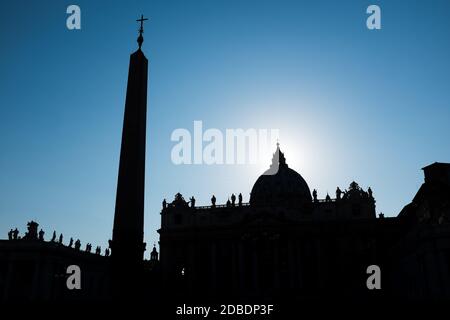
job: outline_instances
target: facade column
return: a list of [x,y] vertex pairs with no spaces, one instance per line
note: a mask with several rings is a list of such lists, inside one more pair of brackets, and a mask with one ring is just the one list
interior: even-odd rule
[[244,252],[242,240],[239,240],[238,247],[238,290],[241,291],[245,290],[245,278],[244,259]]
[[217,287],[216,275],[217,271],[216,266],[217,261],[216,256],[216,242],[214,241],[212,242],[211,243],[211,262],[210,260],[211,266],[211,272],[210,291],[213,295],[216,291]]

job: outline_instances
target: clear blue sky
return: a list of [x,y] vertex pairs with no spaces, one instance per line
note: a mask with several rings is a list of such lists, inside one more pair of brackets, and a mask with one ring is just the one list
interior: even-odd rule
[[[446,1],[80,1],[19,1],[2,1],[0,13],[0,237],[5,238],[10,227],[18,227],[23,233],[27,220],[37,220],[49,238],[54,229],[70,237],[104,247],[111,236],[129,55],[136,49],[137,19],[141,13],[152,18],[146,26],[143,48],[150,62],[149,76],[145,235],[149,248],[157,239],[162,198],[172,200],[175,192],[196,196],[198,205],[207,204],[213,192],[222,204],[231,193],[243,192],[244,202],[262,169],[247,165],[217,166],[175,166],[170,159],[172,131],[177,128],[193,129],[193,120],[202,120],[205,128],[278,128],[288,164],[304,176],[311,189],[316,188],[322,198],[337,187],[346,188],[353,179],[365,188],[371,186],[377,201],[377,211],[393,217],[411,200],[423,180],[420,168],[435,161],[450,162],[450,2]],[[366,7],[377,3],[382,9],[382,30],[370,32],[366,27]],[[66,27],[66,7],[78,3],[82,13],[81,31],[69,31]]]

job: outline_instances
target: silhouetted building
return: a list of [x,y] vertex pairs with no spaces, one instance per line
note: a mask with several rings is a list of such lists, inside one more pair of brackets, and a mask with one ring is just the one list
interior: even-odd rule
[[[85,300],[104,300],[109,299],[110,287],[109,259],[107,257],[90,253],[85,250],[71,248],[60,243],[51,241],[46,241],[35,236],[29,237],[39,225],[33,221],[28,224],[28,232],[24,237],[10,240],[0,240],[0,301],[42,301],[57,300],[62,301]],[[81,282],[81,290],[67,290],[66,281],[68,276],[67,269],[71,265],[78,265],[82,271]]]
[[[163,201],[160,233],[160,255],[153,246],[149,260],[143,260],[145,245],[143,240],[146,113],[148,61],[142,51],[142,19],[138,41],[139,49],[131,55],[128,78],[112,241],[102,256],[100,246],[92,253],[92,244],[88,243],[83,251],[81,241],[72,239],[65,246],[62,233],[58,239],[55,230],[50,241],[45,241],[45,233],[35,221],[28,222],[28,232],[23,237],[17,228],[8,232],[8,240],[0,240],[0,301],[143,299],[155,303],[200,298],[223,303],[223,298],[261,303],[279,299],[284,301],[318,299],[329,296],[345,298],[450,298],[450,164],[436,163],[424,168],[425,181],[410,204],[406,205],[397,217],[376,216],[375,201],[371,188],[365,190],[353,181],[344,191],[338,187],[333,199],[328,193],[324,199],[318,199],[317,190],[312,191],[300,174],[290,168],[278,144],[270,168],[254,183],[249,203],[243,203],[242,194],[232,195],[224,205],[216,204],[216,197],[212,195],[210,206],[196,206],[195,198],[191,197],[189,203],[179,192],[172,202]],[[369,290],[366,285],[367,269],[372,264],[381,268],[381,290]],[[81,267],[81,290],[69,290],[66,284],[70,264]]]
[[354,181],[343,193],[338,187],[338,198],[313,199],[309,187],[300,174],[288,167],[284,155],[277,146],[270,168],[257,179],[251,192],[250,203],[242,203],[238,206],[216,205],[201,207],[190,207],[180,193],[162,210],[160,235],[161,265],[163,280],[169,291],[188,296],[197,295],[203,298],[220,297],[234,297],[239,299],[278,298],[310,299],[336,293],[360,297],[371,294],[366,287],[367,267],[373,264],[385,266],[385,253],[400,235],[401,228],[396,218],[376,219],[375,202],[371,192],[365,191]]
[[450,298],[450,163],[434,163],[423,168],[425,176],[425,181],[422,185],[410,204],[406,205],[400,213],[398,217],[409,231],[391,248],[389,257],[394,269],[393,276],[390,282],[393,292],[398,296],[406,298],[423,299],[435,299]]
[[[234,206],[213,204],[205,207],[189,207],[181,194],[177,194],[173,202],[165,205],[161,213],[160,245],[161,249],[161,268],[167,292],[177,293],[180,298],[193,296],[213,299],[235,298],[239,300],[263,299],[288,300],[319,299],[328,296],[364,299],[373,297],[382,298],[450,298],[450,164],[436,163],[424,168],[425,181],[412,202],[404,208],[398,217],[375,216],[375,200],[370,187],[366,192],[355,182],[351,182],[346,191],[337,188],[334,200],[329,195],[323,200],[317,199],[317,191],[313,190],[313,198],[307,184],[300,174],[289,168],[284,155],[277,146],[270,168],[256,180],[251,193],[250,202]],[[382,273],[382,290],[369,290],[365,282],[369,276],[366,271],[370,265],[380,266]]]

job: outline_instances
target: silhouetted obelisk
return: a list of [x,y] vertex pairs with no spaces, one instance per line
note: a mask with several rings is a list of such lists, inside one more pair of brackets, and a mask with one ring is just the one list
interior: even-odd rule
[[137,41],[139,45],[138,50],[130,55],[130,59],[123,127],[119,169],[112,241],[111,245],[112,251],[111,255],[113,266],[113,282],[116,294],[121,291],[125,297],[133,293],[128,291],[137,287],[141,279],[137,278],[141,272],[145,245],[143,241],[144,223],[144,193],[145,171],[146,125],[147,93],[147,83],[148,61],[141,49],[143,41],[143,21],[147,20],[142,17],[138,20],[141,24]]

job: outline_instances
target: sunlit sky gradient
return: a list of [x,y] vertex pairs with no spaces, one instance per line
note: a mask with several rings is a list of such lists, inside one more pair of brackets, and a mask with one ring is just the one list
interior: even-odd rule
[[[174,166],[169,156],[175,143],[169,139],[175,128],[193,129],[193,120],[202,120],[204,128],[251,128],[280,129],[280,142],[289,166],[301,173],[312,189],[318,189],[319,197],[334,193],[336,186],[347,188],[352,179],[373,190],[378,211],[394,217],[411,199],[424,179],[420,168],[435,161],[450,162],[450,1],[100,1],[2,1],[0,14],[0,237],[5,238],[10,227],[17,227],[24,233],[27,220],[36,220],[50,238],[53,230],[64,233],[66,243],[71,236],[104,248],[111,237],[129,56],[136,48],[137,20],[141,13],[151,17],[145,28],[143,49],[149,60],[148,123],[145,236],[149,248],[158,238],[162,198],[170,200],[179,191],[187,198],[194,195],[198,205],[208,205],[212,194],[223,204],[231,193],[243,192],[245,202],[262,168],[248,165],[218,166]],[[366,27],[366,7],[376,3],[382,8],[382,31],[369,31]],[[82,31],[66,30],[66,7],[78,3],[82,14]]]

